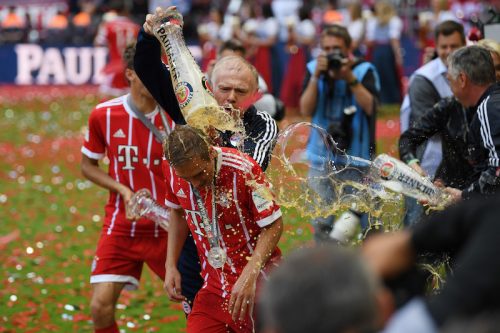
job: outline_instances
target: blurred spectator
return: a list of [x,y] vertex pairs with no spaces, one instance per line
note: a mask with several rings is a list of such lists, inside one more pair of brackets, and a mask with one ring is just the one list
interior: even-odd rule
[[476,44],[490,51],[495,69],[496,77],[496,81],[500,83],[500,43],[496,41],[489,39],[482,39]]
[[66,14],[62,11],[58,11],[57,14],[52,17],[47,26],[46,35],[44,42],[50,44],[64,44],[68,42],[70,37],[70,32],[68,28],[69,24],[68,18]]
[[[378,94],[380,87],[377,71],[371,63],[353,57],[350,53],[351,40],[346,27],[336,25],[323,30],[320,39],[322,51],[316,59],[307,64],[307,71],[300,102],[300,110],[303,116],[312,116],[312,123],[327,130],[337,144],[338,149],[345,151],[350,155],[370,160],[375,151],[375,118]],[[330,154],[316,131],[312,131],[307,144],[307,157],[310,163],[309,176],[310,186],[325,202],[332,203],[338,196],[330,180],[326,175],[327,170],[323,167],[324,157]],[[338,226],[343,228],[345,223],[357,227],[360,217],[356,212],[350,210],[340,215],[334,226],[334,216],[317,218],[312,221],[315,231],[315,240],[322,241],[329,237],[335,237],[341,242],[346,241],[347,236],[338,235]],[[342,172],[342,176],[354,178],[360,175],[353,168]],[[366,214],[362,218],[362,223],[365,228],[368,223]],[[347,187],[343,191],[356,191],[352,188]]]
[[[465,45],[465,37],[463,27],[460,23],[453,21],[445,21],[437,26],[435,31],[436,47],[438,57],[418,69],[411,77],[408,92],[404,99],[401,109],[401,131],[403,132],[412,127],[419,118],[430,109],[441,99],[452,95],[449,82],[446,77],[447,69],[447,58],[451,52]],[[433,179],[442,159],[442,145],[440,136],[433,136],[422,145],[419,148],[415,159],[407,161],[410,166],[423,175],[427,175]],[[413,198],[405,198],[406,211],[405,218],[405,225],[410,225],[416,223],[421,217],[423,213],[423,208]]]
[[336,1],[330,0],[326,3],[326,6],[323,12],[322,19],[322,23],[323,27],[326,27],[334,25],[341,24],[344,22],[344,17],[340,11],[336,10]]
[[140,27],[131,20],[127,15],[123,2],[116,0],[110,3],[110,11],[104,14],[103,21],[99,27],[94,43],[97,46],[107,46],[109,51],[108,58],[108,62],[104,68],[103,73],[105,77],[104,81],[100,88],[100,92],[104,94],[115,96],[122,94],[128,90],[128,82],[126,81],[125,74],[126,65],[122,57],[123,52],[128,43],[135,41]]
[[217,47],[216,42],[212,39],[208,30],[207,24],[200,24],[197,29],[198,35],[199,44],[201,49],[201,60],[200,67],[203,72],[207,71],[209,64],[216,58],[217,54]]
[[336,246],[330,244],[312,248],[304,248],[296,251],[287,257],[281,265],[272,272],[260,295],[261,302],[258,313],[262,321],[262,333],[301,333],[305,332],[324,333],[352,333],[375,332],[379,330],[387,316],[392,310],[391,298],[362,258],[353,250]]
[[84,45],[91,44],[94,38],[97,31],[98,22],[99,18],[94,15],[95,11],[95,3],[89,0],[85,0],[79,3],[80,11],[71,19],[72,25],[72,40],[73,44],[78,45]]
[[275,94],[279,91],[279,87],[274,86],[276,83],[275,78],[280,74],[278,68],[274,67],[273,61],[281,61],[281,59],[273,59],[273,47],[278,39],[279,26],[278,22],[274,17],[272,11],[271,6],[268,4],[261,7],[254,5],[251,9],[251,16],[244,24],[242,28],[243,32],[242,37],[243,42],[257,49],[254,56],[250,60],[264,79],[268,87],[269,91]]
[[387,0],[380,0],[375,5],[375,16],[368,21],[366,34],[367,42],[371,48],[371,59],[377,70],[380,76],[381,85],[380,100],[383,104],[392,103],[401,103],[401,77],[403,62],[401,53],[400,40],[403,26],[401,20],[396,14],[394,6]]
[[1,22],[0,27],[0,42],[9,43],[18,43],[24,40],[26,34],[27,26],[27,22],[20,16],[16,12],[16,6],[10,6],[7,13]]
[[299,116],[299,107],[300,95],[296,92],[301,91],[305,76],[307,63],[310,59],[310,51],[316,40],[316,30],[314,24],[311,19],[311,6],[306,4],[299,9],[299,22],[295,22],[293,19],[288,22],[288,40],[285,51],[289,54],[289,58],[283,78],[280,97],[284,104],[286,109],[285,113],[290,117],[295,118]]
[[349,21],[347,28],[352,39],[352,51],[355,56],[362,57],[366,52],[364,45],[364,41],[366,33],[366,23],[362,15],[362,7],[361,3],[357,0],[348,3]]
[[217,50],[220,40],[219,35],[220,27],[221,29],[223,15],[222,11],[217,8],[211,8],[210,10],[208,22],[204,23],[198,25],[197,30],[198,34],[199,44],[201,48],[202,56],[200,67],[203,72],[206,72],[208,66],[217,56]]
[[[499,197],[466,201],[449,209],[432,215],[425,221],[416,225],[413,229],[390,234],[373,235],[364,242],[363,253],[374,270],[381,278],[393,278],[405,272],[425,255],[441,255],[446,254],[451,257],[453,273],[448,276],[445,284],[439,292],[430,294],[423,299],[414,299],[394,315],[386,328],[385,333],[420,333],[424,332],[429,333],[437,332],[438,327],[442,326],[457,318],[468,319],[489,311],[498,311],[500,307],[500,298],[496,297],[500,292],[500,246],[498,240],[500,233],[500,225],[497,220],[500,213]],[[425,323],[428,325],[424,331],[420,325]]]
[[450,2],[447,0],[431,0],[432,11],[426,11],[420,12],[418,16],[419,22],[419,45],[423,52],[422,57],[422,63],[424,64],[431,60],[435,50],[435,42],[433,34],[437,25],[448,20],[459,21],[456,15],[450,11]]

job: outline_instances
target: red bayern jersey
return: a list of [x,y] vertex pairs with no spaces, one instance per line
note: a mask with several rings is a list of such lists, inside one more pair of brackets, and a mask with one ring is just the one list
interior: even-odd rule
[[95,44],[100,45],[106,45],[109,49],[109,63],[122,59],[125,48],[128,44],[136,40],[140,27],[130,19],[124,16],[116,16],[101,24],[95,38]]
[[[127,100],[128,94],[97,105],[90,115],[88,130],[81,152],[90,158],[98,160],[106,156],[109,160],[108,174],[117,181],[127,186],[135,192],[143,188],[148,189],[156,201],[161,203],[165,194],[165,182],[162,170],[163,149],[161,144],[150,130],[137,118]],[[152,236],[156,237],[164,233],[163,229],[157,226],[154,222],[144,219],[133,222],[126,219],[124,203],[120,195],[111,191],[108,202],[105,207],[105,219],[102,231],[108,234],[127,236]],[[160,131],[164,129],[161,119],[159,106],[154,111],[145,115]],[[171,129],[174,124],[166,114]]]
[[95,39],[95,44],[107,46],[109,51],[109,58],[108,62],[102,71],[105,74],[112,77],[111,82],[109,83],[112,88],[123,89],[127,88],[128,84],[125,78],[125,71],[126,65],[123,59],[123,54],[127,44],[135,41],[137,37],[140,27],[126,16],[115,16],[102,24],[99,29]]
[[[259,165],[248,156],[235,149],[216,147],[218,155],[216,161],[215,209],[218,223],[218,229],[221,236],[220,246],[226,251],[228,260],[222,269],[215,269],[211,267],[206,258],[210,247],[204,231],[200,211],[190,184],[177,176],[174,169],[164,162],[164,172],[167,184],[165,205],[176,209],[181,208],[185,209],[188,225],[195,241],[200,259],[202,270],[202,275],[206,283],[203,287],[223,297],[230,295],[233,286],[254,251],[261,229],[275,222],[281,215],[281,210],[277,204],[262,197],[256,190],[256,186],[269,186]],[[199,190],[208,214],[211,221],[214,214],[212,201],[214,197],[211,187]],[[277,247],[273,252],[269,261],[261,273],[265,275],[266,268],[276,264],[282,254]]]

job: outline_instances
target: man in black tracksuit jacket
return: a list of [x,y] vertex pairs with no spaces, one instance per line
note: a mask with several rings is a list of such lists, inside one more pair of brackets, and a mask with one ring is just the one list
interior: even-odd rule
[[[176,124],[185,124],[186,122],[182,114],[175,95],[169,71],[161,59],[161,47],[159,42],[152,34],[153,15],[147,14],[146,21],[138,36],[134,61],[135,71],[145,86],[163,109],[167,111]],[[239,147],[235,147],[239,138],[235,138],[231,132],[224,132],[220,134],[221,141],[218,145],[239,149],[253,158],[265,171],[269,163],[272,151],[278,131],[277,124],[268,113],[258,110],[252,105],[243,111],[242,118],[245,131],[243,141]],[[201,270],[195,244],[191,235],[189,235],[182,250],[178,264],[178,268],[181,275],[182,292],[191,306],[197,292],[203,284],[203,280],[200,275]],[[228,101],[220,97],[216,90],[218,82],[212,82],[215,97],[220,106]],[[188,315],[191,308],[184,304],[184,310]],[[240,66],[251,66],[250,64],[241,62]],[[224,89],[232,88],[236,90],[237,87],[231,87],[225,86]],[[256,87],[252,93],[256,93]],[[233,106],[238,108],[238,104]]]
[[417,158],[417,150],[420,145],[435,134],[439,134],[442,139],[442,144],[443,158],[436,172],[434,179],[442,181],[446,186],[463,189],[472,181],[473,168],[468,159],[468,142],[469,125],[475,113],[475,109],[463,107],[454,97],[446,97],[435,104],[433,108],[425,111],[420,118],[415,121],[413,125],[400,136],[399,145],[399,149],[400,159],[421,173],[419,162]]
[[447,188],[446,190],[451,196],[454,201],[470,198],[475,195],[488,196],[500,192],[500,85],[495,83],[495,72],[493,62],[489,52],[477,46],[470,46],[458,50],[451,54],[448,61],[449,65],[448,76],[451,88],[456,98],[466,107],[472,107],[476,110],[469,127],[468,144],[469,158],[474,168],[472,182],[462,191],[455,188]]

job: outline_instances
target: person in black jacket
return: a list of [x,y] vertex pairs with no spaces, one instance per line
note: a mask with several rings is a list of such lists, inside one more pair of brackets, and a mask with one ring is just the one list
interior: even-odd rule
[[468,139],[469,145],[468,149],[469,157],[474,167],[473,181],[463,190],[449,187],[446,190],[451,196],[454,201],[469,198],[474,195],[488,196],[500,192],[500,162],[499,158],[500,148],[500,84],[496,83],[495,71],[492,58],[489,52],[480,46],[470,46],[458,50],[450,55],[449,60],[448,79],[452,90],[456,98],[464,107],[473,107],[476,112],[470,124]]
[[[212,77],[212,85],[215,98],[220,105],[231,104],[234,108],[241,109],[245,134],[242,142],[230,132],[225,132],[221,134],[222,141],[219,145],[227,147],[237,148],[253,158],[265,171],[268,165],[278,129],[276,122],[268,113],[259,111],[252,105],[244,105],[247,101],[252,99],[257,93],[257,72],[253,66],[240,57],[234,56],[228,56],[219,61],[214,67]],[[161,47],[159,42],[153,35],[152,30],[154,15],[148,14],[145,22],[138,36],[134,65],[137,74],[145,86],[161,107],[167,107],[170,116],[176,124],[186,124],[175,95],[169,71],[161,59]],[[186,297],[187,303],[183,303],[183,308],[186,314],[189,314],[196,294],[203,284],[203,280],[200,275],[201,269],[196,248],[192,236],[189,235],[182,250],[179,260],[178,268],[182,278],[182,294]],[[170,7],[166,10],[175,9],[175,7]],[[156,12],[161,11],[161,8],[157,8]]]
[[440,134],[442,141],[443,158],[436,172],[434,179],[439,181],[447,186],[464,189],[466,185],[470,183],[470,179],[472,172],[472,167],[467,159],[467,137],[469,130],[469,125],[474,115],[474,108],[464,108],[454,97],[447,97],[435,104],[433,108],[424,113],[413,125],[401,135],[399,142],[399,153],[402,160],[422,175],[426,175],[420,165],[417,155],[417,149],[426,140],[436,134]]
[[[244,105],[256,95],[258,86],[257,81],[258,75],[254,67],[241,57],[229,56],[221,59],[214,67],[214,71],[220,70],[219,75],[211,76],[214,96],[220,106],[231,103],[233,107],[242,111],[242,118],[245,131],[245,136],[240,150],[249,155],[260,164],[263,170],[267,168],[274,142],[278,132],[277,124],[268,113],[258,110],[252,105]],[[159,42],[152,33],[153,15],[148,13],[146,20],[138,36],[134,64],[136,72],[141,80],[161,107],[168,107],[169,114],[176,124],[186,124],[185,120],[180,110],[175,94],[169,71],[161,60],[161,47]],[[227,87],[226,82],[222,82],[222,78],[228,74],[231,79],[242,80],[239,76],[243,75],[239,68],[248,67],[255,76],[255,85],[242,95],[236,87]],[[235,140],[231,140],[233,133],[225,132],[222,135],[223,142],[222,146],[237,148]],[[231,94],[227,94],[229,88]],[[170,7],[166,10],[174,8]]]
[[[390,234],[374,235],[363,243],[363,254],[377,274],[383,278],[394,278],[411,268],[421,255],[449,255],[453,264],[453,274],[449,275],[446,282],[440,292],[416,299],[409,303],[396,314],[384,332],[418,332],[411,328],[417,323],[426,321],[437,329],[456,318],[471,318],[481,313],[500,310],[500,298],[496,297],[500,292],[500,245],[498,241],[500,234],[500,225],[497,220],[500,215],[500,197],[496,196],[488,199],[477,198],[435,214],[412,229]],[[428,330],[425,332],[433,332],[436,330]]]

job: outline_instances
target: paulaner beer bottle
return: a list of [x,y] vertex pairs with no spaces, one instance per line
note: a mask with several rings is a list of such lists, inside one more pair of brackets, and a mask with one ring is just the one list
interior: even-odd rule
[[447,196],[427,178],[420,175],[414,170],[403,162],[385,154],[382,154],[377,156],[370,167],[370,175],[373,181],[379,182],[384,186],[392,190],[414,198],[418,200],[423,200],[434,206],[441,206],[446,204]]
[[235,122],[230,114],[222,110],[213,96],[210,86],[206,78],[202,73],[199,67],[185,43],[182,32],[183,22],[182,15],[176,10],[165,10],[160,13],[155,14],[153,29],[154,34],[159,41],[166,55],[175,92],[181,111],[187,123],[191,126],[205,130],[208,126],[212,126],[222,131],[228,130],[237,131]]

